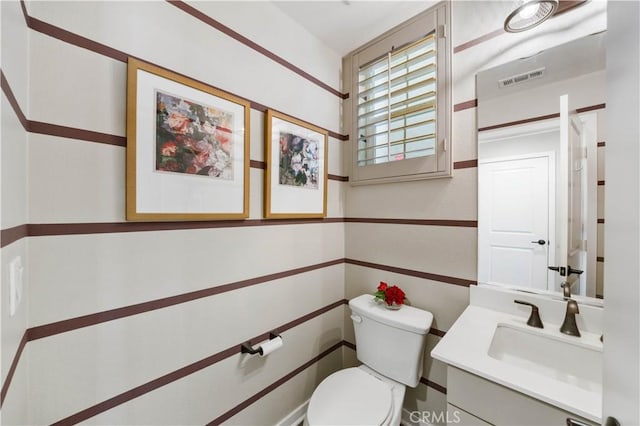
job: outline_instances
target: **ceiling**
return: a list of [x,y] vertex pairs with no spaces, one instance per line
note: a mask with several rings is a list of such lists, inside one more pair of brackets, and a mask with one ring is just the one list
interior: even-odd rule
[[377,1],[355,0],[346,1],[334,0],[324,1],[272,1],[275,5],[290,17],[299,23],[342,57],[388,30],[436,4],[436,1],[397,0],[393,1]]

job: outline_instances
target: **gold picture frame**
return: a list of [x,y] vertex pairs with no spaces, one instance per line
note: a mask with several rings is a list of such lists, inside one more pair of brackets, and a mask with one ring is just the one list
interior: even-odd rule
[[173,221],[246,219],[249,214],[250,121],[250,103],[243,99],[179,74],[134,58],[128,59],[127,101],[126,200],[126,219],[134,221]]
[[296,218],[326,218],[328,173],[327,170],[328,146],[328,132],[324,129],[269,108],[266,113],[265,138],[265,195],[264,216],[269,219]]

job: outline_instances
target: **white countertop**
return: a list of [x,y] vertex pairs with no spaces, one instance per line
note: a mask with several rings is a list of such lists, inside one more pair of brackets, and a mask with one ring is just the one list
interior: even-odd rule
[[[595,422],[601,423],[602,411],[602,390],[591,391],[526,370],[491,357],[488,353],[496,328],[500,324],[510,324],[517,327],[527,327],[526,319],[506,313],[477,306],[469,306],[430,353],[432,357],[447,364],[474,374]],[[545,329],[536,329],[537,333],[545,334],[556,339],[564,339],[575,344],[577,338],[559,333],[559,325],[545,323]],[[583,332],[578,344],[602,350],[599,334]]]

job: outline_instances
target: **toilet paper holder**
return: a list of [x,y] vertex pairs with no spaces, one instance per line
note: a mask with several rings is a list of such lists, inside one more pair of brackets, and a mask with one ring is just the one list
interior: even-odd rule
[[[262,355],[263,354],[263,350],[261,346],[256,347],[258,348],[253,348],[251,344],[251,341],[247,341],[241,345],[241,353],[256,354]],[[273,339],[281,337],[275,330],[270,332],[269,333],[269,340],[273,340]]]

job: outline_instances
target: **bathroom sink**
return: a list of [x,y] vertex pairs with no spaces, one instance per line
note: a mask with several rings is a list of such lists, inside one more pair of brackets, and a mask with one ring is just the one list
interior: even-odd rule
[[498,323],[495,330],[488,352],[490,357],[515,367],[589,391],[595,391],[600,392],[602,388],[602,349],[585,343],[578,338],[564,335],[545,330],[522,328],[508,323]]

